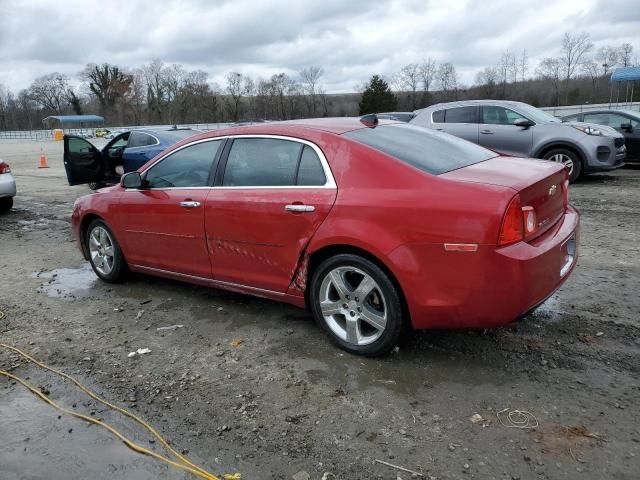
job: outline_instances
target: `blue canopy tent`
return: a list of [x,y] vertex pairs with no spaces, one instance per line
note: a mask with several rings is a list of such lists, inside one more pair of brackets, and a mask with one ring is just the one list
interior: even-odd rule
[[614,70],[610,79],[611,88],[610,99],[610,107],[613,102],[613,90],[615,84],[616,90],[616,99],[615,103],[619,104],[620,88],[621,84],[625,84],[625,98],[624,103],[633,103],[635,81],[640,81],[640,66],[635,67],[624,67]]

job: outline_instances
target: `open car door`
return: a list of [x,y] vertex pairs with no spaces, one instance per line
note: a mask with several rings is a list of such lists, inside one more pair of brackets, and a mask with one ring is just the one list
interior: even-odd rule
[[64,135],[64,164],[69,185],[75,185],[91,183],[99,183],[103,181],[105,177],[105,167],[101,151],[82,137],[70,135]]

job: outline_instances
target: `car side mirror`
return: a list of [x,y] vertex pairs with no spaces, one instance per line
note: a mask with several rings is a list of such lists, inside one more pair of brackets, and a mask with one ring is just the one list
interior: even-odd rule
[[526,129],[536,124],[532,120],[522,118],[514,121],[514,125],[520,127],[524,128]]
[[624,123],[620,125],[620,128],[623,130],[627,130],[625,131],[632,132],[633,130],[632,125],[629,123]]
[[130,172],[123,175],[121,179],[121,186],[125,188],[132,189],[137,189],[142,188],[143,183],[142,178],[139,172],[135,171],[134,172]]

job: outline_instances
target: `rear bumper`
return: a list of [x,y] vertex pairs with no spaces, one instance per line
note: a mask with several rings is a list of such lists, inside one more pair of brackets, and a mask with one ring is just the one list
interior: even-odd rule
[[13,197],[17,194],[15,180],[11,173],[0,174],[0,198],[5,197]]
[[[538,305],[551,295],[566,281],[576,265],[579,230],[579,213],[571,207],[560,221],[540,237],[528,243],[522,242],[502,248],[486,245],[480,246],[477,252],[446,252],[442,245],[415,245],[402,247],[393,252],[390,257],[394,263],[401,260],[406,263],[412,257],[421,268],[401,269],[398,276],[407,300],[413,326],[418,329],[435,328],[490,328],[510,323]],[[572,249],[573,257],[568,259],[568,249]]]

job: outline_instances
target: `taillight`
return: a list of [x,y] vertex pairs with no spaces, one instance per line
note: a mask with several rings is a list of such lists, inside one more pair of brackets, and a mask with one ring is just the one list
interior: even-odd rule
[[8,164],[5,162],[0,161],[0,174],[9,173],[11,173],[11,170]]
[[498,245],[507,245],[522,240],[524,236],[523,227],[523,212],[522,212],[520,196],[516,195],[509,204],[503,218],[498,241]]
[[569,180],[565,180],[562,184],[563,202],[565,211],[568,209],[569,205]]
[[533,234],[537,229],[537,218],[534,208],[530,206],[521,206],[521,200],[519,195],[516,195],[509,204],[503,218],[498,241],[498,245],[508,245],[522,240],[527,236]]

